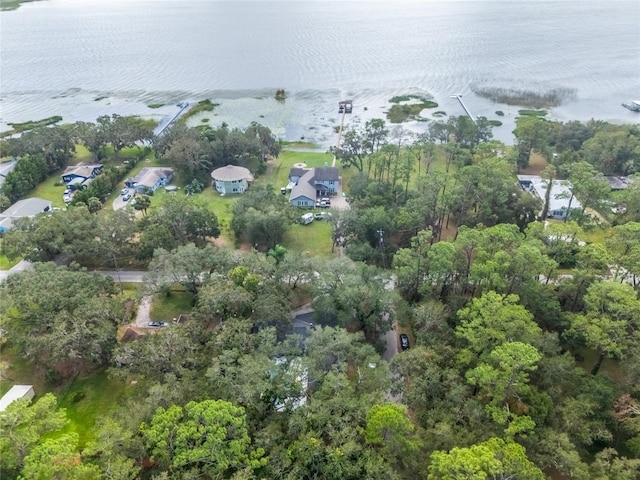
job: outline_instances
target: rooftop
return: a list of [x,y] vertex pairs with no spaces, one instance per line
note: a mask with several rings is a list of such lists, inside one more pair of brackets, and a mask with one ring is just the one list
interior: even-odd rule
[[[554,180],[552,184],[548,211],[560,210],[568,208],[571,195],[570,185],[568,181],[564,180]],[[537,175],[517,175],[518,180],[525,190],[531,192],[544,201],[546,194],[548,182]],[[581,202],[574,197],[571,201],[571,208],[582,208]]]
[[211,177],[215,180],[223,181],[227,181],[240,180],[245,179],[250,182],[254,180],[254,178],[250,171],[246,167],[231,165],[227,165],[219,168],[211,172]]
[[[14,385],[0,400],[0,412],[5,411],[8,406],[14,401],[23,398],[33,389],[33,385]],[[28,396],[28,398],[32,398],[32,396]]]

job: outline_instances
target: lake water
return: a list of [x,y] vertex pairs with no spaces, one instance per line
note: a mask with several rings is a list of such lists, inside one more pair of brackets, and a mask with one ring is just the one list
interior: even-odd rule
[[[0,13],[0,129],[7,130],[7,124],[62,114],[64,121],[93,120],[101,114],[135,114],[157,117],[175,112],[175,103],[209,98],[221,106],[191,121],[245,127],[252,119],[268,126],[281,138],[314,140],[326,146],[336,141],[332,128],[338,123],[337,102],[348,97],[355,102],[349,122],[383,116],[392,96],[409,92],[432,97],[449,116],[465,113],[451,94],[460,94],[473,114],[501,120],[506,124],[493,130],[496,137],[510,144],[517,108],[492,102],[472,93],[483,86],[543,92],[560,88],[570,91],[574,98],[550,111],[550,117],[561,120],[594,118],[617,122],[640,122],[640,116],[621,107],[621,102],[640,98],[640,1],[415,1],[403,2],[144,0],[46,0],[22,5],[18,10]],[[273,96],[278,88],[286,89],[287,101],[277,102]],[[404,126],[419,132],[426,123],[411,123]],[[155,102],[167,105],[156,110],[147,107]],[[503,118],[496,116],[497,109],[506,112]],[[429,119],[433,110],[423,112]]]

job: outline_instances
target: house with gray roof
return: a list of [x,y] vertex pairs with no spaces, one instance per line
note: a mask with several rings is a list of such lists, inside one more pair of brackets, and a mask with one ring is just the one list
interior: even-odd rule
[[626,189],[630,183],[633,183],[634,179],[629,177],[623,176],[606,176],[605,178],[608,182],[610,186],[612,191],[622,190]]
[[254,181],[254,177],[248,169],[242,166],[226,165],[226,166],[218,168],[211,172],[212,181],[212,185],[221,195],[230,194],[240,194],[247,190],[250,184]]
[[[289,199],[291,205],[301,207],[315,207],[317,198],[337,194],[340,188],[340,178],[338,169],[334,167],[317,167],[309,169],[291,169],[289,176],[292,183],[297,177],[297,182],[293,185]],[[303,174],[300,170],[305,170]]]
[[85,164],[81,163],[79,164],[70,166],[65,169],[61,176],[61,180],[71,189],[83,189],[98,175],[103,171],[103,164]]
[[148,190],[155,192],[159,187],[168,185],[174,175],[173,169],[168,167],[144,167],[133,179],[127,179],[125,182],[126,187],[135,189],[135,193],[143,193]]
[[[577,209],[582,209],[581,203],[572,195],[571,188],[571,184],[565,180],[553,180],[550,194],[548,210],[548,216],[555,219],[563,219],[570,215],[570,210]],[[522,189],[539,198],[544,203],[549,182],[536,175],[517,175],[518,181]]]
[[4,232],[10,229],[16,219],[26,217],[30,218],[36,216],[37,214],[47,212],[51,210],[52,206],[50,201],[34,197],[21,200],[16,202],[0,214],[0,233]]

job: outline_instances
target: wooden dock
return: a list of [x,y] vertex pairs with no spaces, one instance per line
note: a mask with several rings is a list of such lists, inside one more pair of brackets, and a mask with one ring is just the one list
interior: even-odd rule
[[[341,116],[336,145],[336,148],[339,148],[340,146],[342,134],[344,128],[344,124],[345,118],[347,113],[352,113],[352,100],[339,101],[339,109],[338,111]],[[332,167],[335,167],[337,158],[334,154],[332,163]]]

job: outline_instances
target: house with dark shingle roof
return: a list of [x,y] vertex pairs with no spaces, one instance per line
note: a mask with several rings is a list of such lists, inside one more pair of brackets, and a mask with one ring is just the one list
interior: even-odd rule
[[83,189],[98,175],[103,171],[103,164],[86,164],[80,163],[80,164],[67,167],[61,176],[61,180],[71,189]]
[[292,168],[289,175],[290,182],[296,183],[291,190],[289,201],[291,205],[302,207],[314,207],[318,197],[334,195],[339,191],[340,183],[340,178],[338,169],[334,167],[318,167],[309,169]]

